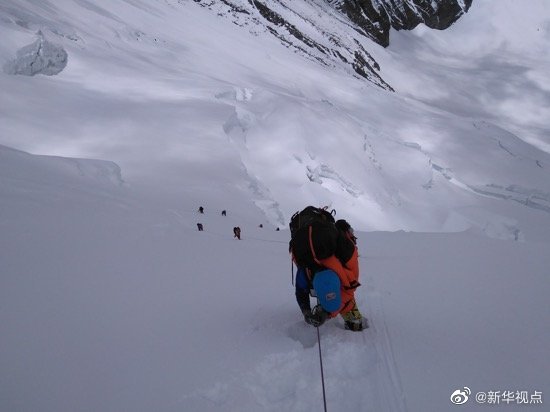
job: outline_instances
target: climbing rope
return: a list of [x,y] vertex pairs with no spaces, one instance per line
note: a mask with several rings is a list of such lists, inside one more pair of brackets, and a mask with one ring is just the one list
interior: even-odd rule
[[323,365],[322,356],[321,345],[319,327],[316,327],[317,331],[318,345],[319,350],[320,368],[321,372],[322,390],[323,396],[324,412],[327,412],[326,396],[325,391],[325,385],[324,376]]

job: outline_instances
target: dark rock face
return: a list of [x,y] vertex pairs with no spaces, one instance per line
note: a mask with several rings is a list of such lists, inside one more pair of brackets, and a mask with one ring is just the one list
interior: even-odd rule
[[[209,8],[220,16],[225,16],[241,27],[246,27],[254,34],[264,31],[278,38],[283,45],[294,50],[308,58],[328,67],[343,68],[357,77],[363,78],[386,90],[393,91],[392,87],[379,75],[380,67],[365,47],[370,39],[385,47],[389,45],[389,33],[391,28],[398,30],[411,29],[424,22],[429,28],[442,29],[447,28],[469,9],[473,0],[329,0],[310,2],[303,0],[193,0],[203,7]],[[300,12],[303,8],[303,3],[309,8],[309,12]]]
[[322,64],[327,65],[326,58],[336,58],[348,65],[350,65],[356,74],[374,83],[383,88],[393,91],[393,88],[382,79],[378,74],[379,66],[369,53],[363,48],[360,42],[356,42],[353,50],[340,43],[336,37],[332,36],[330,38],[333,47],[329,47],[310,38],[301,32],[298,27],[289,23],[280,15],[271,9],[265,4],[258,0],[248,0],[268,22],[285,29],[294,39],[303,44],[297,45],[292,41],[288,40],[275,29],[268,28],[275,36],[279,38],[282,42],[295,47],[308,54],[308,49],[316,49],[316,54],[309,54]]
[[462,15],[469,10],[473,0],[349,0],[339,0],[331,4],[342,11],[359,27],[362,32],[384,47],[389,46],[389,32],[391,27],[397,30],[409,30],[414,28],[421,22],[434,29],[446,29]]

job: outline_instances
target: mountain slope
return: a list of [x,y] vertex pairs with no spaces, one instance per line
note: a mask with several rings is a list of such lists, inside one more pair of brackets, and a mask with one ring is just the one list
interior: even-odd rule
[[[462,54],[475,56],[470,65],[461,65],[448,53],[450,43],[456,50],[465,32],[474,39],[483,18],[495,25],[509,16],[502,10],[481,1],[451,27],[452,37],[420,27],[411,33],[395,32],[395,45],[385,49],[359,34],[336,3],[312,2],[270,2],[271,9],[320,45],[329,46],[331,34],[349,48],[349,57],[360,46],[373,57],[371,63],[382,62],[375,87],[337,58],[319,62],[323,52],[311,45],[307,54],[281,44],[281,37],[297,41],[290,27],[234,10],[228,2],[158,1],[154,3],[113,1],[108,8],[71,0],[55,4],[11,0],[2,4],[0,55],[5,69],[0,75],[0,84],[6,98],[2,99],[0,131],[3,144],[34,153],[112,159],[124,169],[127,182],[175,206],[191,196],[197,204],[208,201],[204,187],[215,185],[234,203],[243,198],[251,199],[250,210],[260,208],[273,227],[286,225],[291,215],[306,203],[327,205],[355,218],[357,228],[387,230],[458,231],[473,227],[499,239],[540,240],[546,236],[540,222],[549,220],[548,154],[539,142],[547,135],[545,100],[548,94],[541,76],[547,61],[544,56],[526,61],[532,94],[526,95],[510,83],[511,97],[497,110],[484,105],[487,96],[496,99],[500,87],[491,76],[510,78],[508,66],[498,67],[498,59],[485,71],[482,63],[500,47],[486,42],[483,50],[473,41],[462,43]],[[67,53],[66,66],[56,75],[30,77],[12,74],[13,62],[25,63],[17,51],[46,42]],[[531,108],[541,102],[530,126],[510,108],[527,100]],[[534,27],[543,27],[548,15],[541,8],[527,15]],[[64,53],[48,53],[49,57],[62,66]],[[513,46],[515,63],[521,58],[521,48]],[[385,91],[384,83],[394,86],[398,93]],[[234,8],[252,4],[232,2]]]
[[[321,33],[336,33],[353,53],[356,38],[381,68],[374,71],[395,91],[368,81],[337,56],[320,62],[321,50],[308,54],[280,41],[296,39],[286,26],[260,20],[246,25],[245,13],[218,13],[231,2],[169,0],[54,1],[6,0],[0,4],[0,298],[0,410],[41,411],[319,411],[323,406],[316,330],[305,325],[294,298],[286,226],[291,215],[308,204],[329,205],[352,224],[358,234],[362,285],[356,294],[360,309],[370,320],[371,328],[360,335],[346,332],[337,318],[320,328],[328,410],[378,411],[543,410],[537,400],[548,392],[548,266],[549,219],[548,80],[548,2],[478,1],[446,31],[431,31],[421,24],[413,31],[390,31],[391,43],[386,49],[357,31],[335,2],[268,2],[283,19],[321,44],[327,40]],[[466,405],[451,404],[452,393],[471,389]],[[498,392],[503,400],[479,404],[474,395]],[[242,241],[233,238],[232,227],[242,228]]]
[[[305,324],[294,298],[288,252],[288,232],[258,227],[258,215],[241,213],[249,201],[243,198],[222,217],[219,211],[228,199],[214,187],[210,188],[204,215],[198,214],[193,198],[182,202],[176,210],[159,207],[157,199],[139,196],[132,188],[120,184],[118,171],[110,163],[32,155],[0,147],[2,178],[0,188],[0,287],[2,344],[0,350],[0,409],[24,411],[246,411],[319,411],[323,405],[316,330]],[[454,411],[458,407],[450,402],[451,393],[466,386],[474,392],[525,391],[528,400],[549,390],[547,375],[549,336],[544,327],[548,316],[548,244],[505,242],[469,233],[441,234],[358,232],[362,286],[356,291],[359,308],[370,320],[371,328],[360,334],[346,331],[338,317],[320,328],[328,410],[387,411]],[[521,405],[513,402],[489,405],[496,410],[536,410],[544,405]],[[242,241],[233,238],[231,228],[237,224],[242,228]],[[481,407],[472,397],[462,409],[477,410]],[[206,231],[197,232],[196,221],[203,221]],[[74,165],[89,165],[83,173]]]

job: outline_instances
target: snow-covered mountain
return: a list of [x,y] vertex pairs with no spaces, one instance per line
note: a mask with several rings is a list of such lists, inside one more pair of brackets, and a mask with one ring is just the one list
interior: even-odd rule
[[[475,227],[497,237],[519,239],[545,237],[538,219],[548,220],[550,204],[548,139],[547,36],[547,6],[544,1],[534,2],[528,10],[516,2],[496,3],[479,1],[446,32],[429,31],[422,25],[412,32],[393,32],[394,42],[386,49],[371,41],[344,12],[344,2],[273,2],[113,1],[108,6],[86,1],[39,2],[10,0],[2,3],[0,56],[2,60],[1,144],[33,153],[111,159],[119,165],[130,184],[153,186],[158,198],[167,197],[177,203],[189,195],[202,202],[202,188],[218,184],[228,197],[252,199],[273,226],[285,226],[290,216],[305,203],[324,204],[352,216],[360,229],[454,231]],[[468,8],[468,2],[436,2],[431,9],[459,11],[444,20],[448,23]],[[503,21],[521,11],[527,18],[504,32]],[[42,71],[52,76],[24,76]]]
[[415,28],[420,22],[433,29],[446,29],[471,7],[472,0],[414,0],[410,1],[404,0],[393,1],[381,0],[334,0],[329,2],[344,12],[353,22],[359,26],[364,33],[383,46],[389,46],[390,29],[403,30],[409,30]]
[[427,1],[423,0],[405,1],[369,0],[365,1],[349,0],[296,2],[285,0],[209,0],[203,1],[197,0],[196,2],[223,17],[227,17],[240,27],[249,27],[252,33],[265,30],[280,40],[282,44],[326,66],[333,67],[343,66],[358,75],[388,90],[394,90],[379,75],[380,68],[365,46],[365,36],[386,47],[389,43],[389,29],[411,29],[424,22],[430,28],[445,29],[469,9],[472,0],[449,0]]
[[[543,411],[549,391],[548,279],[550,228],[550,12],[547,0],[517,0],[435,1],[210,0],[4,0],[0,2],[0,362],[0,411],[319,411],[323,407],[317,333],[304,323],[294,300],[286,225],[294,212],[309,204],[330,206],[355,227],[359,242],[361,277],[356,301],[372,326],[362,334],[346,332],[337,318],[320,327],[328,410],[394,412],[477,410]],[[454,392],[467,401],[459,407],[450,401]],[[232,227],[242,228],[242,241],[233,238]]]

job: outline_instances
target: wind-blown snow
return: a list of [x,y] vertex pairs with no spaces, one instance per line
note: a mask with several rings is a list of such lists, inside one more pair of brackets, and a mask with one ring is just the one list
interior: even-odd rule
[[[0,410],[32,411],[317,411],[323,409],[316,332],[304,323],[294,300],[286,228],[291,214],[309,204],[330,206],[358,230],[362,284],[357,293],[359,307],[371,321],[371,329],[357,334],[344,331],[338,318],[320,328],[329,411],[366,411],[543,410],[544,405],[478,405],[473,397],[460,408],[449,401],[454,390],[549,392],[548,280],[550,228],[550,157],[548,147],[548,8],[545,2],[479,1],[448,31],[433,32],[421,27],[410,33],[393,33],[390,47],[368,49],[381,65],[381,76],[397,90],[393,94],[295,53],[261,30],[249,30],[190,1],[51,1],[5,0],[0,6],[0,64],[5,68],[23,60],[17,52],[44,39],[67,53],[66,66],[55,76],[21,76],[0,72]],[[332,8],[325,14],[311,14],[311,21],[342,34],[354,32]],[[243,240],[233,239],[232,227],[241,226]]]
[[531,143],[545,151],[550,153],[550,140],[548,130],[548,120],[550,116],[550,86],[548,74],[550,70],[550,14],[548,1],[540,0],[531,1],[528,8],[523,2],[511,0],[498,2],[481,0],[473,2],[471,10],[446,31],[435,32],[421,25],[411,32],[393,32],[388,54],[374,52],[382,67],[386,67],[384,74],[387,81],[399,91],[451,112],[461,114],[467,117],[482,118],[505,128],[522,139]]

